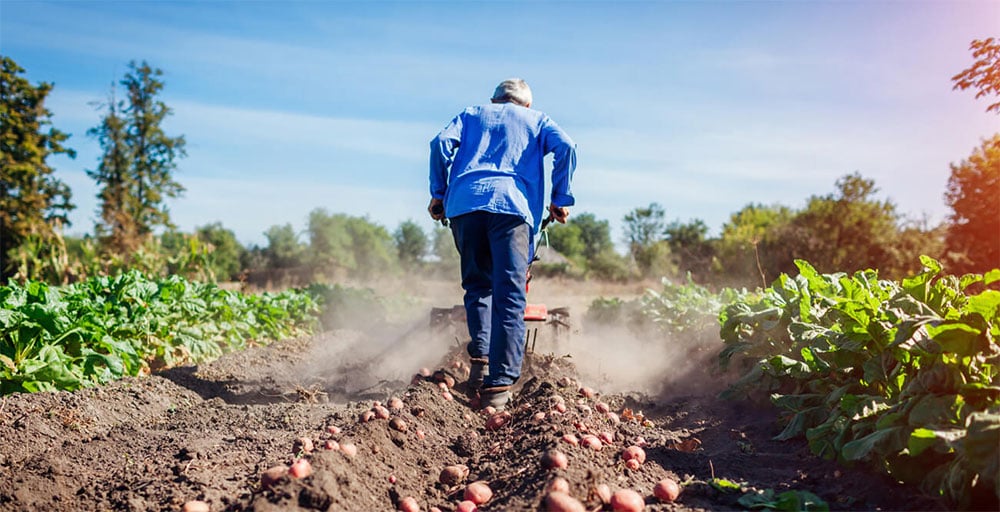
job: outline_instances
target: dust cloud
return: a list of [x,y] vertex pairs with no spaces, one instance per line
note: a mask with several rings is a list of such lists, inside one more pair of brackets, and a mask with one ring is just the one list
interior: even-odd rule
[[[365,318],[363,312],[357,314],[348,328],[334,330],[317,336],[306,359],[294,368],[290,376],[298,383],[322,387],[332,401],[349,401],[361,399],[383,399],[405,386],[419,369],[439,367],[449,354],[464,353],[464,342],[469,336],[461,328],[447,333],[430,329],[430,310],[435,307],[451,307],[462,302],[462,292],[457,281],[409,277],[364,284],[381,297],[401,299],[405,306],[392,311],[389,319]],[[569,355],[579,373],[581,383],[605,393],[638,393],[656,397],[716,394],[724,388],[724,380],[713,372],[721,342],[716,345],[684,339],[665,339],[662,334],[639,335],[624,327],[584,326],[582,320],[591,302],[598,297],[616,297],[630,301],[644,292],[645,286],[557,280],[537,278],[532,283],[527,302],[546,304],[549,308],[568,307],[572,326],[567,340],[557,346],[541,344],[539,354]]]

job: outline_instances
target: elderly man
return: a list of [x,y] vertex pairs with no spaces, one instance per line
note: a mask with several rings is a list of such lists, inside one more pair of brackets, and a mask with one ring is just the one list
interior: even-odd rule
[[545,173],[543,159],[549,153],[554,154],[549,211],[555,220],[565,224],[569,214],[568,207],[575,203],[570,184],[576,164],[575,143],[547,114],[531,109],[532,93],[522,79],[508,79],[497,85],[490,104],[469,107],[453,119],[431,142],[430,169],[430,203],[428,210],[434,220],[449,219],[456,246],[460,254],[462,283],[470,341],[468,345],[471,371],[469,386],[473,393],[478,390],[481,405],[502,409],[510,399],[510,389],[520,376],[525,347],[524,314],[528,265],[532,256],[534,236],[542,220],[545,198]]

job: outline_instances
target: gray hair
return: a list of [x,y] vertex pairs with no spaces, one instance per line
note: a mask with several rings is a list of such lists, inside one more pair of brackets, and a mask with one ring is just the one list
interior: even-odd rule
[[519,78],[512,78],[503,81],[497,86],[491,100],[497,103],[512,102],[524,106],[529,106],[532,102],[532,93],[530,88],[526,82]]

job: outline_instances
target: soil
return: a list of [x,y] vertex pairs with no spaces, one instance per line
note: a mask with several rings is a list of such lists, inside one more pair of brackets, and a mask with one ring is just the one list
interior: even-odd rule
[[[946,510],[948,505],[861,467],[848,468],[814,457],[803,440],[772,441],[781,429],[770,407],[719,400],[710,386],[674,387],[672,393],[605,392],[607,381],[587,381],[569,356],[534,354],[508,408],[510,419],[497,429],[486,429],[490,415],[476,411],[464,393],[463,350],[453,341],[413,347],[396,351],[378,333],[343,330],[251,348],[203,365],[179,368],[83,391],[10,395],[0,400],[0,511],[179,510],[195,499],[215,510],[396,510],[403,497],[413,497],[423,510],[455,511],[467,482],[486,481],[494,494],[480,511],[542,510],[548,484],[557,476],[568,480],[571,494],[592,510],[612,510],[594,493],[597,484],[636,491],[646,498],[647,510],[739,510],[740,490],[725,492],[708,483],[714,477],[738,483],[743,490],[810,491],[825,500],[833,510]],[[284,475],[264,486],[261,473],[301,457],[311,462],[311,475],[299,479]],[[563,434],[611,433],[614,442],[599,451],[562,442]],[[667,477],[684,485],[675,503],[660,503],[652,494],[653,485]],[[441,469],[451,464],[463,464],[471,470],[466,482],[453,485],[438,483]],[[621,456],[622,448],[642,443],[648,459],[636,470],[626,468]],[[456,387],[446,394],[434,378],[419,375],[422,366],[443,369],[456,378]],[[359,420],[378,403],[387,407],[394,396],[404,404],[389,413],[406,424],[379,418]],[[555,448],[567,454],[569,462],[565,469],[544,469],[540,461],[544,453]],[[353,457],[332,445],[355,445]],[[580,395],[583,386],[596,387],[595,397]],[[604,403],[619,421],[601,412]],[[568,409],[558,414],[559,396]],[[301,437],[310,440],[315,448],[303,447]]]

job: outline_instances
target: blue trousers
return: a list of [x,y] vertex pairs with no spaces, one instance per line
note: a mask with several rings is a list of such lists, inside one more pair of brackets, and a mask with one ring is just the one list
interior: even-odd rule
[[477,211],[450,219],[456,246],[460,254],[462,282],[469,334],[471,338],[468,348],[469,355],[474,358],[489,357],[489,373],[484,382],[483,387],[507,386],[514,384],[520,376],[524,353],[525,326],[523,317],[526,301],[526,276],[533,242],[529,225],[519,216]]

